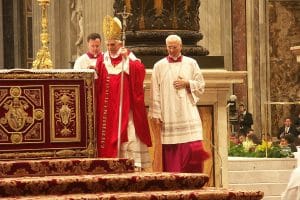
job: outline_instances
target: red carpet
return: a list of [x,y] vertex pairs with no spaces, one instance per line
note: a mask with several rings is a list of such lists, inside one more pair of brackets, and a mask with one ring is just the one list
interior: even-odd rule
[[191,174],[187,173],[168,173],[134,172],[133,160],[121,159],[64,159],[42,160],[4,161],[0,161],[0,199],[28,199],[55,199],[59,200],[64,199],[105,199],[113,200],[117,199],[136,200],[148,200],[163,199],[168,200],[191,199],[214,200],[225,200],[229,199],[236,200],[257,200],[262,199],[263,195],[262,191],[237,191],[218,188],[213,188],[203,187],[209,178],[206,174],[195,173]]

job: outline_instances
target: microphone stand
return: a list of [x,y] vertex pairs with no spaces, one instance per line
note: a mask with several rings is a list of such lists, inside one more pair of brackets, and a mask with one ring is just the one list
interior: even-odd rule
[[[123,56],[122,61],[121,77],[120,90],[120,95],[119,108],[118,127],[118,141],[117,145],[118,151],[117,157],[120,157],[121,145],[121,140],[122,118],[123,106],[123,102],[124,90],[123,92],[124,84],[124,66],[128,58],[125,59]],[[126,22],[127,18],[132,14],[126,12],[126,6],[124,6],[124,9],[122,13],[116,13],[122,16],[122,44],[124,49],[125,47],[126,33],[125,35],[127,25]]]

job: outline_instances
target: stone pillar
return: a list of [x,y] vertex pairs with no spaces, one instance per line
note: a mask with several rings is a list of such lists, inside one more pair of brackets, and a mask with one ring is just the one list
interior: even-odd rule
[[102,48],[104,52],[105,50],[105,44],[103,34],[102,22],[105,16],[108,15],[112,15],[113,13],[113,4],[114,2],[110,0],[100,0],[102,1],[96,0],[83,0],[83,4],[84,32],[84,48],[86,51],[86,39],[87,35],[93,32],[96,32],[100,34],[102,38]]
[[267,76],[268,72],[267,67],[267,28],[266,9],[265,11],[266,3],[263,1],[252,1],[238,0],[236,1],[232,1],[232,17],[233,45],[232,52],[233,50],[233,62],[232,71],[248,71],[247,80],[242,84],[235,84],[233,87],[233,92],[237,97],[237,102],[245,104],[249,112],[253,114],[254,123],[253,128],[259,137],[263,130],[262,123],[264,123],[265,109],[264,102],[266,102],[268,98],[267,87]]
[[[247,59],[246,56],[246,1],[244,0],[235,0],[237,1],[232,1],[232,23],[233,51],[233,63],[232,70],[235,71],[247,71],[246,64]],[[233,93],[237,96],[237,101],[247,103],[247,87],[245,83],[238,85],[234,85],[233,89]]]
[[[35,0],[33,0],[32,5],[32,11],[33,9],[32,16],[32,32],[33,50],[33,59],[35,59],[36,55],[37,52],[40,47],[40,41],[41,25],[41,13],[40,8],[37,1]],[[50,47],[50,49],[50,55],[52,52]],[[49,11],[49,8],[48,9]],[[49,24],[48,25],[49,27]]]
[[267,80],[268,69],[267,60],[267,43],[268,45],[267,34],[266,5],[265,1],[246,1],[246,59],[246,66],[248,73],[248,79],[246,85],[247,89],[245,94],[244,90],[245,103],[248,105],[248,109],[253,115],[254,124],[253,125],[255,132],[259,137],[264,132],[263,129],[264,128],[262,124],[265,124],[265,114],[267,111],[264,103],[268,100],[268,96],[267,87],[268,87]]
[[209,51],[196,43],[203,38],[199,25],[199,14],[200,0],[176,0],[178,1],[169,0],[165,1],[157,0],[152,3],[145,1],[129,1],[115,0],[114,6],[115,16],[119,13],[123,11],[124,5],[126,5],[126,11],[132,13],[132,16],[128,18],[128,25],[126,33],[126,43],[135,54],[142,59],[146,66],[151,68],[156,60],[167,55],[165,44],[165,38],[172,33],[181,36],[184,45],[182,51],[184,55],[195,57],[204,56],[209,54]]
[[201,31],[204,35],[203,39],[198,42],[198,44],[206,47],[209,51],[209,56],[224,56],[224,67],[227,71],[232,69],[232,31],[231,26],[232,28],[231,11],[231,0],[201,0],[201,5],[199,9],[200,27]]
[[[259,30],[258,32],[253,32],[254,37],[256,37],[255,41],[258,46],[256,51],[260,51],[254,54],[257,55],[251,59],[256,61],[251,65],[253,67],[252,74],[248,74],[253,78],[251,78],[253,86],[253,90],[249,95],[253,103],[253,107],[250,107],[250,109],[253,113],[254,127],[255,130],[263,130],[265,123],[265,113],[267,112],[266,108],[265,103],[269,98],[269,72],[268,43],[269,45],[268,36],[268,26],[266,6],[266,1],[258,1],[258,22],[257,26]],[[260,94],[260,98],[258,99],[256,94]]]
[[19,24],[21,24],[20,19],[20,13],[17,11],[20,10],[21,4],[20,2],[16,1],[14,1],[13,4],[13,30],[14,34],[13,38],[14,42],[14,67],[16,68],[21,67],[21,59],[20,52],[22,51],[21,46],[21,39],[19,35],[17,34],[21,33],[21,28]]

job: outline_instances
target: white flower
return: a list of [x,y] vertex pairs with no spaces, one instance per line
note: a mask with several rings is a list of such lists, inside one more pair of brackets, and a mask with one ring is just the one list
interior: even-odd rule
[[246,152],[247,150],[249,152],[250,149],[254,147],[255,147],[255,145],[252,140],[246,139],[242,144]]

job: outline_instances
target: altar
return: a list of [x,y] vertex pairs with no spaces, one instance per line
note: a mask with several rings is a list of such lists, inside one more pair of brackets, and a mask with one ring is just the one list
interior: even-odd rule
[[96,153],[94,116],[94,93],[93,89],[94,77],[94,70],[37,70],[13,69],[13,70],[0,70],[0,159],[19,159],[73,157],[95,157]]
[[[56,69],[54,70],[35,70],[16,69],[12,70],[0,70],[0,159],[14,159],[51,158],[96,157],[95,115],[94,111],[94,70],[88,70]],[[204,132],[204,142],[206,150],[210,152],[212,156],[210,160],[206,161],[204,173],[209,174],[209,185],[224,187],[228,186],[228,142],[227,102],[232,84],[244,83],[247,73],[241,70],[236,72],[219,69],[202,69],[206,85],[206,89],[198,105],[200,115],[201,115]],[[151,76],[152,69],[147,69],[145,81],[145,103],[148,108]],[[152,156],[153,162],[161,160],[161,158],[154,157],[154,151],[160,150],[160,145],[157,141],[157,137],[152,129],[151,133],[154,146],[150,150]],[[161,171],[157,167],[161,163],[153,163],[153,171]]]

